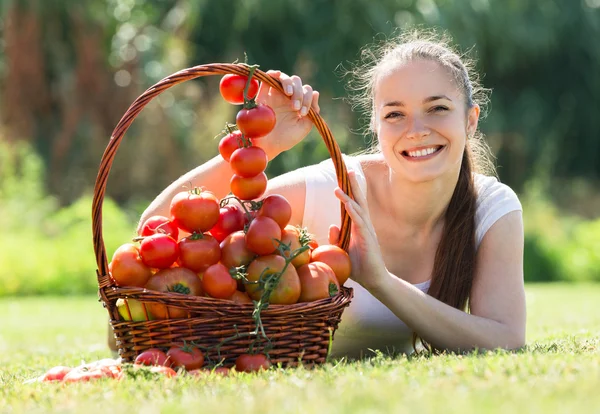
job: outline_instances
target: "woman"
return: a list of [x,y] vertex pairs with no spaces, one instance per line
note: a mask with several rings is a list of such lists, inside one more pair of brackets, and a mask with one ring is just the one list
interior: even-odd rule
[[[459,56],[443,43],[412,36],[412,39],[391,43],[381,48],[369,66],[360,67],[358,89],[371,115],[370,127],[378,141],[376,153],[345,158],[355,198],[354,202],[338,188],[331,160],[270,179],[267,192],[284,195],[294,207],[292,223],[308,227],[320,243],[335,242],[339,234],[340,199],[353,221],[350,249],[353,271],[347,285],[355,289],[355,298],[345,312],[334,341],[334,355],[355,357],[368,354],[372,349],[410,351],[413,331],[425,344],[441,350],[463,351],[472,349],[517,348],[524,345],[526,316],[523,274],[523,230],[521,206],[514,192],[494,178],[473,172],[482,162],[476,135],[480,113],[479,90]],[[287,97],[265,85],[260,90],[258,100],[270,105],[277,113],[277,125],[270,135],[260,140],[270,159],[291,148],[305,137],[313,125],[306,116],[309,106],[319,111],[319,94],[298,77],[271,70],[271,75],[281,80]],[[229,192],[230,166],[218,156],[183,176],[163,191],[142,215],[141,222],[151,215],[168,213],[169,200],[188,183],[209,188],[220,198]]]

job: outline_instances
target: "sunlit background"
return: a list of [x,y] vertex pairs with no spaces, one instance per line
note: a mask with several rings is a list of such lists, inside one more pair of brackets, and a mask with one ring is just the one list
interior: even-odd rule
[[[91,233],[91,196],[100,160],[114,127],[134,99],[165,76],[191,66],[209,63],[243,61],[246,55],[249,63],[297,74],[321,92],[322,113],[344,153],[365,149],[371,138],[360,133],[364,119],[350,108],[344,70],[358,59],[360,48],[413,25],[446,30],[462,50],[475,58],[484,86],[492,90],[488,114],[480,124],[496,157],[499,178],[517,192],[524,206],[526,233],[526,281],[600,281],[600,46],[600,0],[376,0],[82,0],[1,0],[0,23],[0,295],[48,293],[94,293],[97,289]],[[104,233],[108,254],[131,238],[138,215],[163,188],[186,171],[217,155],[216,136],[227,122],[233,122],[238,108],[225,103],[219,96],[217,76],[190,81],[167,90],[144,109],[124,138],[111,172],[104,209]],[[303,143],[269,163],[268,176],[324,160],[329,154],[315,131]]]

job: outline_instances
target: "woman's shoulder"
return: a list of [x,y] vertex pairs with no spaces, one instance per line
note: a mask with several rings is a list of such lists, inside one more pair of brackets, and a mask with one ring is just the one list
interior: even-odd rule
[[476,243],[478,247],[485,234],[498,219],[513,211],[522,211],[522,206],[516,193],[507,185],[499,181],[496,177],[475,173],[473,176],[475,189],[477,194],[475,219],[476,237]]

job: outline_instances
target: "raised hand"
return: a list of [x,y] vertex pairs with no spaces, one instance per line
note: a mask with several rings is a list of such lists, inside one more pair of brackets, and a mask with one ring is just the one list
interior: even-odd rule
[[267,152],[268,158],[272,159],[282,152],[290,149],[302,140],[310,131],[313,125],[311,120],[306,117],[308,111],[311,107],[318,113],[320,109],[318,104],[319,92],[313,90],[310,85],[303,85],[301,80],[297,75],[289,76],[279,71],[270,70],[267,74],[281,81],[285,95],[263,83],[260,88],[256,100],[260,103],[268,104],[276,113],[276,124],[272,132],[256,142]]
[[[351,279],[359,283],[367,289],[376,286],[381,278],[385,277],[387,270],[382,255],[375,231],[371,221],[367,201],[365,196],[358,184],[354,171],[349,171],[349,177],[355,199],[354,201],[345,193],[339,187],[335,189],[335,195],[342,201],[347,212],[352,220],[351,235],[350,243],[348,252],[352,263],[352,272]],[[339,238],[339,228],[336,226],[331,226],[329,230],[329,240],[331,244],[336,243]]]

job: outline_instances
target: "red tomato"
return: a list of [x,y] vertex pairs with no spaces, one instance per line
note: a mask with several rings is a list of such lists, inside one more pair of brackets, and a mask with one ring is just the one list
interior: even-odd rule
[[223,299],[229,298],[237,289],[237,281],[231,276],[227,267],[220,263],[217,263],[207,268],[202,277],[202,287],[205,293],[214,298]]
[[281,229],[275,220],[265,216],[261,217],[256,217],[250,224],[247,230],[245,239],[248,249],[259,255],[266,255],[274,253],[279,245],[277,240],[281,240]]
[[[232,74],[227,74],[221,79],[219,87],[222,97],[229,103],[238,105],[244,103],[244,92],[248,78],[247,76]],[[259,87],[259,81],[253,77],[250,81],[250,85],[247,94],[247,99],[253,99],[257,94]]]
[[170,213],[174,224],[178,227],[190,233],[207,231],[215,225],[219,217],[219,201],[215,195],[209,191],[203,191],[195,189],[191,191],[184,191],[177,194],[173,197],[170,206]]
[[221,263],[228,268],[244,266],[249,264],[255,256],[255,254],[247,248],[245,241],[245,233],[242,231],[236,231],[226,237],[220,245],[221,251]]
[[244,135],[245,137],[254,138],[258,138],[268,135],[273,129],[276,122],[276,115],[272,108],[267,105],[259,104],[256,107],[248,109],[244,108],[239,111],[236,117],[236,122],[239,129]]
[[245,372],[249,373],[253,372],[257,372],[261,370],[267,370],[272,366],[268,358],[265,354],[242,354],[236,359],[235,366],[236,370],[240,372]]
[[89,369],[85,368],[77,368],[73,369],[67,374],[63,378],[62,382],[66,383],[83,382],[87,382],[91,380],[106,378],[114,378],[114,375],[111,369],[105,366],[100,366]]
[[237,304],[251,304],[253,303],[247,293],[236,290],[231,296],[226,299],[229,300]]
[[340,285],[344,284],[351,274],[351,261],[347,252],[335,245],[324,245],[316,248],[311,252],[311,261],[316,262],[322,262],[328,265],[333,270]]
[[229,162],[232,170],[237,175],[245,178],[249,178],[259,174],[265,170],[268,162],[268,156],[262,148],[255,146],[237,148],[231,155]]
[[179,230],[176,225],[171,222],[168,218],[163,216],[157,215],[148,218],[144,223],[141,230],[140,235],[143,236],[149,236],[158,233],[163,233],[168,235],[177,241],[178,237]]
[[178,265],[190,269],[196,273],[200,273],[204,271],[210,266],[218,262],[221,256],[221,250],[218,242],[211,234],[205,233],[195,233],[179,241],[179,249],[180,253],[179,258]]
[[176,368],[184,367],[188,371],[201,368],[204,363],[204,355],[201,350],[196,347],[189,344],[182,345],[184,346],[179,345],[173,346],[167,351],[167,355],[170,359],[171,367]]
[[[289,250],[285,250],[283,256],[288,259],[295,251],[302,247],[300,239],[301,238],[299,230],[295,226],[287,225],[282,232],[281,242],[287,246],[289,246]],[[291,262],[292,265],[297,268],[302,265],[306,264],[310,262],[310,250],[308,249],[301,253],[296,256]]]
[[149,365],[170,366],[169,357],[161,350],[157,348],[150,348],[140,353],[136,358],[134,362],[135,364],[144,365]]
[[143,263],[152,268],[164,269],[169,267],[176,261],[179,256],[179,249],[177,241],[171,237],[165,234],[159,233],[144,238],[141,242],[139,250]]
[[309,302],[327,298],[334,296],[339,292],[339,284],[332,269],[324,263],[318,262],[312,262],[302,266],[300,266],[297,270],[301,286],[301,293],[299,298],[299,302]]
[[245,222],[245,215],[241,208],[236,205],[228,204],[220,209],[220,214],[217,223],[210,230],[210,234],[220,243],[230,234],[239,230],[243,230]]
[[[164,292],[177,293],[194,296],[201,296],[203,293],[201,279],[192,271],[182,267],[174,267],[176,268],[163,269],[159,271],[151,277],[145,287],[150,290]],[[147,306],[155,319],[180,318],[184,318],[188,317],[188,311],[183,309],[158,303],[147,302]]]
[[226,135],[220,140],[218,148],[221,155],[225,161],[229,162],[232,153],[243,145],[242,134],[240,130],[236,130]]
[[172,368],[165,366],[152,366],[148,369],[153,373],[158,373],[164,375],[169,378],[176,376],[178,374]]
[[132,286],[143,287],[152,275],[152,269],[143,263],[139,250],[133,243],[128,243],[119,247],[114,254],[109,268],[113,279],[118,286]]
[[230,182],[230,187],[231,191],[234,195],[242,200],[253,200],[261,196],[266,190],[268,180],[266,174],[263,172],[255,176],[247,178],[236,175],[233,175]]
[[314,238],[310,238],[312,239],[308,242],[308,244],[310,248],[311,252],[319,246],[318,242]]
[[[297,302],[301,293],[301,287],[299,278],[295,268],[291,265],[288,265],[285,271],[281,274],[285,266],[286,262],[284,258],[278,255],[267,255],[265,256],[260,256],[253,260],[248,267],[247,272],[247,279],[251,282],[258,282],[262,277],[263,281],[267,280],[268,276],[280,274],[279,280],[269,297],[269,303],[276,304],[292,304]],[[259,300],[265,290],[258,284],[246,284],[246,289],[249,297],[255,300]]]
[[281,229],[284,229],[288,224],[292,215],[292,207],[286,198],[278,194],[270,194],[262,200],[261,205],[257,213],[257,217],[263,216],[272,218],[274,220],[278,223]]
[[41,377],[41,381],[62,381],[64,378],[73,368],[65,366],[57,366],[50,369]]

